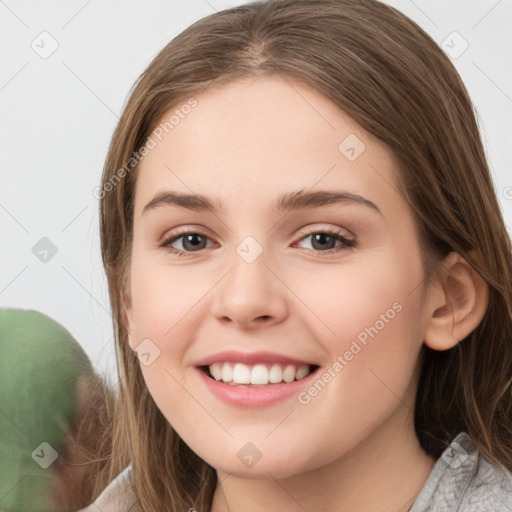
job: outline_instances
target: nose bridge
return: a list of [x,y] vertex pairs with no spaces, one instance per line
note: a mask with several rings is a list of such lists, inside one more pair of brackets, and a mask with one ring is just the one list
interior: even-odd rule
[[286,306],[285,287],[279,281],[268,267],[270,260],[269,255],[262,245],[252,237],[248,236],[236,247],[229,262],[230,270],[218,286],[215,296],[214,313],[218,318],[228,318],[237,323],[247,324],[262,318],[278,320],[286,313]]

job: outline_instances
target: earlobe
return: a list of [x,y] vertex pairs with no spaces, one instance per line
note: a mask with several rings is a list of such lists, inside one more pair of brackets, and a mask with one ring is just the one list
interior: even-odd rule
[[484,316],[488,305],[488,285],[463,257],[457,253],[452,252],[444,259],[441,282],[437,286],[430,296],[430,301],[432,305],[430,317],[425,330],[424,341],[427,346],[435,350],[447,350],[453,347],[460,341],[467,337],[480,323]]

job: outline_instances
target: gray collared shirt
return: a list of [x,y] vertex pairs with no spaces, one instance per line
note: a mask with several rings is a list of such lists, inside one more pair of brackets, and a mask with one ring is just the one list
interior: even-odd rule
[[465,432],[460,432],[444,451],[434,466],[426,482],[409,512],[512,512],[512,473],[503,468],[499,468],[486,461],[478,451],[470,438]]

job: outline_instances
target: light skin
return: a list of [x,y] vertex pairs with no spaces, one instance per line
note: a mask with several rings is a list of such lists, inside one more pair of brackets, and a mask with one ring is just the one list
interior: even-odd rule
[[[212,512],[309,511],[394,512],[409,510],[436,462],[421,449],[414,431],[414,403],[419,374],[418,356],[423,343],[442,351],[452,347],[473,330],[482,319],[488,301],[486,285],[460,256],[452,252],[443,263],[440,281],[430,286],[425,283],[416,225],[411,209],[398,192],[397,163],[389,150],[318,92],[290,79],[264,77],[231,82],[194,96],[199,104],[142,160],[136,184],[129,304],[124,306],[132,350],[149,338],[161,354],[149,365],[140,365],[147,385],[159,409],[190,448],[217,470],[219,482],[212,505]],[[349,349],[352,342],[397,302],[401,308],[342,370],[305,406],[295,396],[255,410],[223,403],[206,389],[194,364],[203,357],[225,350],[276,352],[319,364],[321,374]],[[353,201],[283,212],[272,210],[280,195],[297,191],[342,191],[361,196],[379,209]],[[206,195],[214,203],[221,198],[223,212],[194,211],[167,204],[142,211],[155,196],[164,191]],[[188,253],[181,258],[160,244],[178,234],[177,228],[200,235],[200,251],[181,237],[171,247]],[[337,147],[351,133],[364,142],[365,150],[352,162]],[[235,249],[249,235],[263,248],[259,258],[248,264]],[[247,468],[236,455],[250,441],[261,452],[261,460]],[[313,234],[334,230],[357,245],[348,249],[340,240],[316,245]]]

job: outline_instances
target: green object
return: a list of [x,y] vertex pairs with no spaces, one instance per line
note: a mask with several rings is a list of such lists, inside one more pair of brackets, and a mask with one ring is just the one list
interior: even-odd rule
[[54,479],[51,467],[63,444],[65,434],[72,423],[76,408],[76,385],[80,376],[93,373],[90,361],[81,347],[69,332],[57,322],[37,311],[10,309],[0,310],[0,510],[7,512],[44,512],[52,510],[46,500]]

